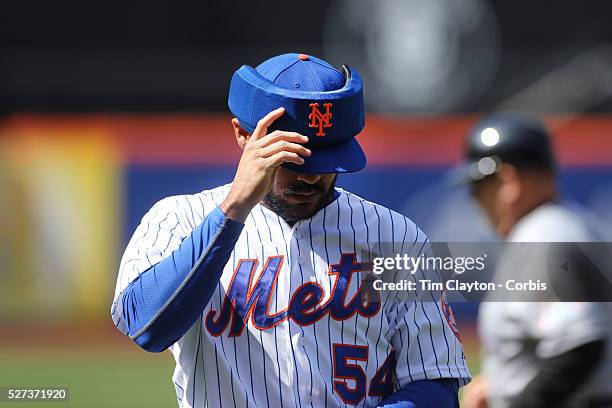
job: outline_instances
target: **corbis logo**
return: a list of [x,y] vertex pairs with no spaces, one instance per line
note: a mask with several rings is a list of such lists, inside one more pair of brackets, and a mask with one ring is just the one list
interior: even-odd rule
[[309,115],[310,122],[309,127],[312,128],[319,128],[315,136],[325,136],[326,134],[323,128],[328,128],[332,127],[331,119],[332,115],[330,110],[332,106],[332,103],[324,103],[323,106],[325,109],[325,113],[322,113],[319,109],[319,103],[312,103],[308,105],[311,107],[311,112]]

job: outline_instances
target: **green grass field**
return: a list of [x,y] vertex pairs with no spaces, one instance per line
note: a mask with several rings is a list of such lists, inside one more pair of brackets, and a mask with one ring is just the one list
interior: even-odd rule
[[70,397],[68,402],[54,403],[0,403],[0,407],[5,406],[25,407],[30,405],[36,407],[149,407],[172,407],[177,405],[171,378],[174,363],[170,353],[154,355],[135,350],[133,355],[124,352],[116,353],[112,350],[86,349],[75,351],[64,350],[55,352],[16,348],[0,350],[0,384],[7,387],[64,386],[69,387]]
[[110,322],[87,326],[81,324],[22,326],[0,325],[0,387],[69,387],[69,401],[54,403],[0,402],[0,408],[6,407],[86,407],[98,408],[117,407],[176,407],[177,403],[171,377],[173,372],[174,360],[169,352],[154,354],[142,351],[116,330]]

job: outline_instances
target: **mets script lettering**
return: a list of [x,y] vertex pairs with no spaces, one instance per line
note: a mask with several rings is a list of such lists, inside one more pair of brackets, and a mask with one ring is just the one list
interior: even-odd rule
[[364,317],[370,317],[378,313],[380,302],[378,296],[362,296],[361,285],[350,300],[346,300],[352,275],[364,269],[363,264],[356,261],[356,254],[351,254],[342,254],[340,262],[330,266],[328,274],[336,278],[329,299],[323,303],[325,296],[323,288],[316,282],[309,282],[298,287],[292,296],[286,309],[270,314],[269,306],[283,261],[283,256],[273,256],[268,258],[256,283],[252,285],[253,278],[257,263],[255,259],[241,259],[235,270],[220,311],[210,309],[205,322],[208,332],[215,336],[221,335],[230,324],[229,337],[241,336],[248,318],[252,319],[253,326],[260,330],[269,329],[288,319],[292,319],[295,323],[304,326],[310,325],[327,315],[336,320],[347,320],[357,313]]
[[309,114],[309,118],[311,121],[309,125],[310,128],[314,128],[318,127],[318,132],[317,130],[316,136],[325,136],[324,128],[332,127],[331,119],[332,115],[330,110],[332,106],[332,103],[324,103],[323,106],[325,109],[325,113],[322,113],[319,109],[319,103],[311,103],[309,105],[311,109],[311,113]]

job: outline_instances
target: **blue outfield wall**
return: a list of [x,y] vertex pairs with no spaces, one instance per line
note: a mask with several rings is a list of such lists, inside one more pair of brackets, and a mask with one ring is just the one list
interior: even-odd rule
[[[490,240],[492,236],[481,216],[470,201],[465,190],[449,186],[448,179],[449,167],[402,167],[372,166],[359,173],[340,175],[338,185],[364,198],[386,206],[407,216],[420,226],[434,241],[453,240],[477,241]],[[166,196],[192,193],[231,182],[235,170],[234,166],[169,166],[131,165],[125,169],[125,227],[123,241],[125,245],[144,214],[157,201]],[[607,227],[612,221],[612,167],[572,167],[563,169],[559,176],[562,195],[565,200],[577,205],[597,219],[597,223],[612,234],[612,228]],[[454,308],[459,322],[469,322],[474,320],[478,306],[474,304],[455,304]]]
[[[125,243],[137,225],[141,218],[154,203],[164,197],[177,194],[187,194],[218,186],[232,181],[236,168],[227,166],[210,167],[206,166],[156,166],[132,165],[127,168],[125,177],[126,217]],[[368,200],[376,202],[401,212],[406,203],[407,198],[439,182],[446,172],[446,168],[412,168],[400,167],[396,168],[374,167],[358,173],[339,175],[337,185]]]
[[[126,167],[125,178],[125,220],[124,241],[125,243],[147,210],[157,201],[166,196],[178,194],[189,194],[231,182],[236,168],[228,166],[165,166],[131,165]],[[426,191],[430,196],[432,187],[443,185],[449,169],[448,167],[370,167],[359,173],[341,175],[338,180],[338,185],[366,199],[379,203],[404,214],[424,228],[431,220],[415,204],[415,209],[411,213],[410,202],[418,202],[418,195]],[[604,167],[583,168],[568,168],[561,171],[560,182],[563,197],[600,213],[612,194],[612,168]],[[444,192],[442,187],[439,196],[434,198],[438,200],[442,199]]]

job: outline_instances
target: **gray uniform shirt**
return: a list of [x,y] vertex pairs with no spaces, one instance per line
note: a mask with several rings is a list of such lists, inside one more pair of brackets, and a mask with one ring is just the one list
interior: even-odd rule
[[[513,397],[519,395],[538,372],[538,358],[554,357],[589,342],[610,336],[612,329],[612,303],[558,302],[541,303],[531,302],[485,302],[481,305],[479,317],[479,328],[483,343],[483,372],[489,383],[489,403],[491,408],[506,408]],[[508,242],[586,242],[594,240],[584,222],[574,213],[558,204],[548,203],[537,208],[522,219],[511,232],[508,238]],[[608,345],[607,354],[598,371],[576,395],[575,400],[612,395],[612,353]],[[519,260],[506,259],[505,269],[513,263],[518,266]],[[495,274],[503,273],[498,269]]]

